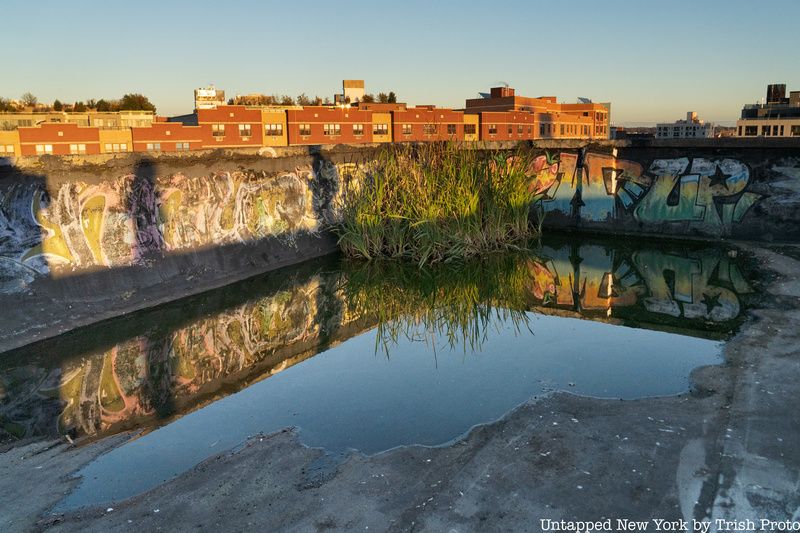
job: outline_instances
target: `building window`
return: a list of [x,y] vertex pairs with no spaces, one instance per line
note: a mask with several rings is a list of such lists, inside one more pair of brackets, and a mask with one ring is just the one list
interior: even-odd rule
[[37,155],[53,154],[53,146],[50,144],[39,144],[37,145],[36,146],[36,151]]
[[437,133],[437,125],[435,124],[427,123],[423,125],[423,133],[426,135],[432,135]]
[[324,124],[324,135],[329,136],[333,136],[340,135],[341,131],[341,125],[337,123],[335,124]]
[[12,145],[0,145],[0,153],[3,153],[14,154],[14,146]]
[[457,128],[455,124],[447,124],[447,134],[450,135],[456,135],[457,131]]
[[356,136],[362,136],[364,132],[364,125],[362,124],[353,124],[353,134]]
[[769,136],[770,134],[770,126],[768,125],[764,125],[763,127],[762,125],[761,135],[765,136]]
[[238,128],[240,137],[247,138],[251,136],[252,134],[251,124],[239,124]]
[[161,147],[160,143],[147,143],[146,148],[147,151],[160,151]]
[[70,144],[70,154],[86,154],[86,145],[84,144]]
[[405,135],[411,135],[412,133],[412,125],[410,124],[402,124],[402,134]]
[[738,126],[738,136],[743,136],[743,128],[740,124],[740,126]]
[[528,126],[528,130],[527,132],[529,135],[532,134],[532,126],[530,125]]
[[540,123],[540,130],[539,134],[542,136],[544,135],[545,129],[545,125]]
[[384,123],[380,123],[378,124],[374,124],[373,127],[373,134],[376,135],[388,135],[389,131],[389,127],[388,124]]
[[474,124],[465,124],[464,127],[464,131],[465,135],[474,135],[476,132],[476,125]]
[[[104,146],[106,153],[113,153],[126,152],[128,151],[128,147],[126,143],[106,143]],[[147,147],[151,146],[149,143]]]
[[772,128],[772,136],[777,136],[778,134],[778,127],[777,125],[773,125]]
[[522,125],[518,125],[517,128],[517,133],[521,135],[524,131],[524,126]]
[[780,125],[779,136],[784,136],[784,125]]
[[188,142],[180,142],[176,143],[176,150],[179,151],[188,151],[190,148],[190,143]]
[[212,136],[215,137],[224,137],[225,133],[225,124],[212,124]]
[[299,134],[302,136],[310,136],[311,134],[311,125],[309,124],[300,124],[299,127]]
[[283,124],[275,123],[265,124],[265,136],[283,136]]
[[497,125],[495,124],[490,124],[488,130],[489,135],[493,135],[497,134]]

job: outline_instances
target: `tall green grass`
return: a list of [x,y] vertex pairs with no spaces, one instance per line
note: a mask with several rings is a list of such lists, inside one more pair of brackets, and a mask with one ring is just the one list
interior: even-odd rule
[[529,224],[529,214],[536,197],[531,191],[529,178],[530,156],[522,151],[490,152],[464,148],[455,142],[412,145],[389,145],[380,151],[374,161],[362,167],[356,175],[345,187],[343,218],[337,229],[341,249],[348,256],[369,259],[382,257],[415,261],[420,265],[470,257],[497,251],[522,247],[538,231]]

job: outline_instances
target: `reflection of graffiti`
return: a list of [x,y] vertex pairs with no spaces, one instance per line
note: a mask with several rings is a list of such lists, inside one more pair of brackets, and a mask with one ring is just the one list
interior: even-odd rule
[[166,252],[243,242],[271,236],[291,236],[296,232],[313,232],[318,230],[322,221],[335,216],[338,199],[338,166],[323,160],[318,171],[300,169],[275,176],[253,171],[239,171],[216,173],[198,178],[189,178],[181,174],[148,179],[134,174],[94,185],[78,182],[65,183],[50,195],[42,183],[11,183],[0,194],[0,292],[20,290],[36,275],[96,266],[118,267],[139,263],[149,253],[162,250]]
[[537,169],[535,190],[545,194],[544,206],[547,213],[559,213],[572,219],[587,221],[612,221],[628,216],[642,223],[688,222],[707,232],[718,233],[743,220],[746,213],[763,195],[747,191],[750,175],[748,167],[739,161],[731,159],[711,160],[704,158],[655,159],[646,170],[638,163],[600,154],[564,154],[560,155],[558,166]]
[[666,253],[654,250],[644,250],[624,254],[599,246],[564,247],[558,248],[544,248],[541,259],[532,259],[529,265],[531,295],[545,306],[560,307],[584,313],[600,312],[606,316],[632,316],[641,321],[674,318],[681,324],[691,321],[724,325],[739,317],[741,310],[739,295],[753,292],[737,265],[727,256],[713,248],[678,254]]
[[[134,424],[152,424],[156,418],[185,412],[295,364],[375,323],[375,317],[391,314],[393,307],[376,311],[373,297],[362,308],[348,297],[347,281],[364,274],[348,269],[306,276],[300,281],[247,302],[171,328],[165,323],[109,347],[88,351],[54,366],[50,357],[0,370],[0,440],[68,431],[81,436],[110,433]],[[553,310],[592,319],[622,318],[638,324],[664,324],[689,332],[728,331],[741,315],[740,296],[751,291],[734,259],[717,249],[699,249],[672,253],[654,249],[620,250],[598,245],[545,246],[538,254],[512,258],[516,282],[493,288],[489,283],[480,286],[491,301],[519,301],[521,307],[546,312]],[[422,276],[423,294],[430,290],[430,277]],[[458,276],[458,271],[447,269],[448,277]]]
[[187,409],[209,397],[214,398],[224,386],[227,376],[240,376],[244,381],[276,373],[312,355],[314,348],[338,329],[354,320],[339,304],[336,275],[317,276],[287,289],[164,333],[155,333],[131,338],[109,349],[85,355],[55,368],[19,367],[0,373],[0,443],[4,438],[69,432],[79,435],[95,435],[132,419],[142,420],[169,415],[177,409]]

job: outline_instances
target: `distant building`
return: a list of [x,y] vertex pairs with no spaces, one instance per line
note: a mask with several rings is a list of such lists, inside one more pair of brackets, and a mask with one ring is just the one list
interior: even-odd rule
[[767,94],[766,103],[752,104],[745,105],[741,113],[741,117],[737,122],[736,137],[753,137],[757,136],[772,137],[800,137],[800,91],[791,91],[787,99],[785,84],[770,84],[767,88]]
[[334,95],[334,102],[338,104],[353,103],[359,102],[364,99],[365,91],[365,87],[364,80],[343,80],[343,93]]
[[656,129],[656,138],[678,138],[682,139],[687,138],[713,138],[714,134],[714,123],[706,123],[702,120],[698,118],[697,113],[693,111],[688,111],[685,120],[679,120],[672,123],[658,123]]
[[[481,98],[465,100],[465,113],[492,113],[527,112],[533,114],[532,128],[539,131],[533,135],[537,138],[609,138],[610,103],[594,103],[582,97],[576,104],[558,103],[556,96],[525,97],[516,95],[514,89],[508,86],[491,88],[490,93],[480,93]],[[524,138],[520,136],[504,138],[496,137],[491,132],[497,129],[492,122],[487,131],[489,140],[514,140]],[[527,131],[528,120],[521,125],[514,122],[510,129],[522,127],[521,135]],[[505,119],[515,121],[512,116]]]
[[215,109],[217,106],[226,104],[224,91],[217,89],[213,86],[200,88],[194,90],[195,109]]
[[74,124],[84,127],[96,127],[102,129],[113,129],[149,126],[155,121],[155,114],[151,111],[134,111],[130,110],[113,112],[100,112],[92,110],[84,112],[0,112],[0,130],[14,130],[21,127],[33,127],[45,124],[56,123]]

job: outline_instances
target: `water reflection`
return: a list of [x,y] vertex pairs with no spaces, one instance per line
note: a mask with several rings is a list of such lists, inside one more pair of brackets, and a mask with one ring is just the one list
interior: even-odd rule
[[741,321],[743,304],[752,292],[742,262],[721,248],[620,246],[601,241],[579,243],[551,239],[533,253],[499,257],[476,265],[449,266],[422,272],[393,265],[340,263],[338,259],[274,273],[266,276],[0,356],[0,441],[68,433],[72,438],[102,436],[131,428],[152,428],[269,377],[376,326],[375,349],[388,357],[399,342],[427,339],[432,346],[478,352],[493,328],[536,329],[526,311],[679,332],[691,336],[721,338]]

